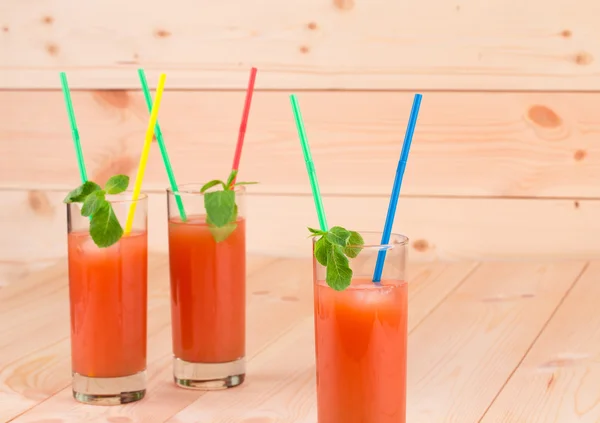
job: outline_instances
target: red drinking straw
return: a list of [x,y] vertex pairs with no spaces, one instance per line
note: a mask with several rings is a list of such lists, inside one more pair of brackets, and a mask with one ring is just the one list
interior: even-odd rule
[[[253,67],[251,69],[249,82],[247,90],[244,108],[242,118],[240,125],[236,149],[234,157],[232,166],[232,170],[238,170],[241,157],[242,150],[247,124],[250,109],[256,76],[257,72],[257,68]],[[234,184],[236,178],[234,178],[231,184]]]

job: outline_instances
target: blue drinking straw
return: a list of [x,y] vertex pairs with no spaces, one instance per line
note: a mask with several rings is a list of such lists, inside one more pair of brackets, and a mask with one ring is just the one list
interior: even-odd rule
[[[384,227],[381,241],[381,245],[386,245],[390,242],[390,238],[403,178],[406,166],[420,107],[422,96],[421,94],[415,94],[403,145],[396,172],[388,209]],[[378,253],[378,255],[373,278],[373,282],[380,282],[383,270],[387,250],[382,248]]]

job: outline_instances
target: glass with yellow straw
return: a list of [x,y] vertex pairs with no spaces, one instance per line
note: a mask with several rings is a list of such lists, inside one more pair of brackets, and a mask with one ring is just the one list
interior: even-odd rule
[[161,75],[141,157],[136,181],[133,192],[126,192],[130,179],[125,175],[113,175],[102,187],[94,181],[88,180],[65,73],[61,73],[61,80],[75,147],[82,184],[67,195],[68,249],[72,367],[72,387],[74,399],[84,403],[99,405],[116,405],[142,400],[146,391],[147,312],[147,196],[141,192],[142,180],[166,77]]

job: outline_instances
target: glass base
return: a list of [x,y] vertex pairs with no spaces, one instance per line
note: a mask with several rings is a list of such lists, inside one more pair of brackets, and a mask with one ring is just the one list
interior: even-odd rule
[[78,401],[86,404],[97,405],[119,405],[134,402],[144,398],[146,391],[146,370],[136,374],[124,377],[106,378],[96,378],[84,376],[77,373],[73,373],[72,385],[73,393],[73,397]]
[[207,390],[218,390],[231,388],[242,384],[245,379],[245,357],[235,361],[222,363],[195,363],[184,361],[174,356],[173,367],[174,381],[179,386],[186,389]]

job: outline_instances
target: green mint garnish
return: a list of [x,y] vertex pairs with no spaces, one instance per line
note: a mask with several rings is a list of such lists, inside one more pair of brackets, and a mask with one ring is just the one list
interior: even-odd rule
[[350,236],[350,231],[338,226],[331,228],[331,230],[325,235],[327,239],[330,243],[344,247],[346,246]]
[[110,178],[107,182],[105,188],[106,193],[113,195],[119,194],[123,192],[127,189],[129,182],[129,177],[125,175],[117,175]]
[[99,185],[95,183],[90,181],[86,181],[86,182],[68,194],[64,201],[66,203],[83,202],[87,196],[93,192],[102,189]]
[[[206,220],[210,231],[217,243],[223,241],[229,237],[237,227],[238,208],[235,199],[235,186],[243,185],[256,184],[256,182],[233,182],[237,174],[237,170],[232,170],[226,182],[219,180],[212,180],[203,185],[200,192],[204,194],[204,204],[207,216]],[[211,188],[221,185],[222,190],[218,190],[206,192]]]
[[204,203],[208,218],[210,219],[211,223],[218,227],[222,227],[232,221],[234,215],[235,199],[235,192],[228,189],[226,190],[209,192],[204,194]]
[[90,234],[95,243],[100,247],[108,247],[118,242],[123,234],[123,230],[115,214],[111,204],[105,200],[103,204],[93,213],[90,225]]
[[316,241],[314,253],[315,257],[320,264],[326,267],[326,281],[329,286],[335,290],[340,291],[344,290],[350,285],[353,273],[349,265],[349,258],[353,258],[357,257],[361,250],[364,243],[362,236],[357,232],[348,230],[339,226],[335,226],[328,231],[324,231],[312,228],[308,228],[312,237],[321,237]]
[[69,193],[64,199],[64,203],[83,203],[81,211],[82,216],[90,217],[90,234],[92,239],[97,246],[101,248],[109,247],[119,241],[123,234],[123,230],[115,214],[111,203],[106,200],[106,194],[117,194],[121,193],[127,189],[129,182],[129,177],[125,175],[117,175],[110,178],[106,184],[104,190],[96,183],[88,181]]
[[358,232],[354,231],[350,231],[350,236],[347,245],[344,249],[344,252],[348,258],[353,258],[357,257],[362,249],[363,244],[364,246],[364,241],[362,237]]
[[91,193],[87,196],[83,202],[83,206],[81,210],[81,214],[87,217],[92,215],[103,206],[106,202],[105,197],[106,193],[102,190],[98,190]]

